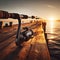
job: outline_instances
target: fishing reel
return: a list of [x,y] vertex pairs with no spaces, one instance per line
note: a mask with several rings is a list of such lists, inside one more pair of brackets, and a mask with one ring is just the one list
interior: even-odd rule
[[27,27],[24,27],[22,32],[20,32],[20,36],[19,37],[17,41],[16,39],[16,44],[17,46],[21,46],[22,43],[27,41],[32,38],[33,34],[33,31]]

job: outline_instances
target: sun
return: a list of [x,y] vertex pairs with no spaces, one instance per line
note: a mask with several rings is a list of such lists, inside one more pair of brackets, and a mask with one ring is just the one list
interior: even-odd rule
[[49,16],[48,20],[52,21],[56,19],[54,17],[50,17]]

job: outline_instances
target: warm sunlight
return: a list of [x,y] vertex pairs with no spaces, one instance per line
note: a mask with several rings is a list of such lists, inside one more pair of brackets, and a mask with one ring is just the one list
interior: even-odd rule
[[49,17],[48,20],[52,20],[51,21],[56,19],[53,17]]

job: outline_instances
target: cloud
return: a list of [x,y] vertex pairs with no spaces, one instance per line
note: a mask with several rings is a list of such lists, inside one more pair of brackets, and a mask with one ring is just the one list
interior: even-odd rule
[[57,8],[55,6],[51,5],[47,5],[48,8]]

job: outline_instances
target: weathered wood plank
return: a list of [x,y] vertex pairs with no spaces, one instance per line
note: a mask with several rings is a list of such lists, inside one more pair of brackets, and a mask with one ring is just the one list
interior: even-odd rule
[[50,60],[50,57],[48,49],[45,38],[43,28],[42,30],[42,25],[39,25],[39,27],[36,27],[35,31],[36,33],[36,37],[35,35],[32,39],[31,38],[29,42],[31,43],[26,42],[28,43],[25,44],[27,44],[22,50],[19,55],[20,56],[20,60]]

